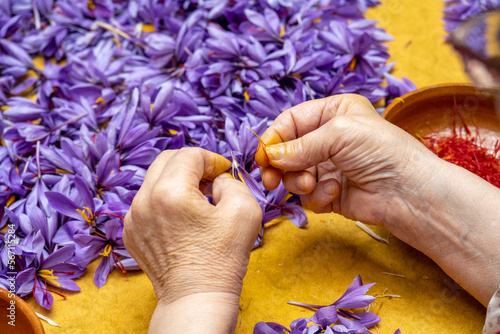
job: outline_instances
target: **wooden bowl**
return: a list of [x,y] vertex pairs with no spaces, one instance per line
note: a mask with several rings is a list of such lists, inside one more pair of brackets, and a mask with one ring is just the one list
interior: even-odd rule
[[[35,313],[24,300],[4,289],[0,287],[0,333],[19,334],[41,334],[45,333],[42,325],[39,319]],[[15,319],[14,326],[13,326],[8,323]],[[15,310],[12,310],[11,305],[15,305]]]
[[381,116],[416,137],[421,138],[434,134],[449,135],[453,134],[453,127],[454,121],[457,133],[465,134],[462,120],[473,134],[484,141],[484,147],[493,148],[495,144],[500,138],[500,120],[495,107],[497,90],[486,88],[482,88],[467,84],[443,84],[434,86],[425,87],[409,93],[389,105]]

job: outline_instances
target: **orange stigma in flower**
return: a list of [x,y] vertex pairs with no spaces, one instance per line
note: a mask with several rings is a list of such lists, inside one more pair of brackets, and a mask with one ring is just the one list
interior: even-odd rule
[[112,246],[111,244],[107,244],[105,247],[103,252],[98,254],[106,257],[108,257],[112,250]]
[[38,276],[39,276],[52,284],[59,287],[61,286],[61,283],[57,282],[58,277],[53,275],[53,270],[51,270],[43,269],[38,272]]
[[75,210],[83,217],[86,222],[90,224],[95,218],[94,215],[91,210],[87,207],[83,207],[83,209],[82,210],[78,209]]

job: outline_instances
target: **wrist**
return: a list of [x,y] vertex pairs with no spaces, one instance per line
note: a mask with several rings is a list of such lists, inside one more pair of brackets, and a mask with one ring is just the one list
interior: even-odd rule
[[432,173],[417,191],[408,191],[401,199],[404,214],[392,220],[389,229],[394,231],[394,235],[431,257],[443,270],[483,304],[487,304],[490,298],[500,283],[500,259],[498,230],[500,229],[500,190],[473,174],[464,169],[439,159],[426,169]]
[[151,278],[158,301],[165,304],[169,304],[178,299],[187,296],[202,293],[226,293],[239,295],[241,291],[249,260],[249,256],[241,256],[234,251],[235,247],[228,247],[224,252],[214,251],[209,247],[194,247],[191,249],[181,249],[171,252],[165,263],[157,268],[157,272],[151,274]]
[[240,294],[223,292],[201,292],[183,296],[171,302],[163,300],[159,300],[151,321],[149,331],[150,334],[164,333],[202,333],[207,334],[234,333],[239,309],[239,302]]

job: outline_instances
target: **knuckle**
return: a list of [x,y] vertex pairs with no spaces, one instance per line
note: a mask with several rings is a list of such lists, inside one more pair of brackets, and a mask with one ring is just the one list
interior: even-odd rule
[[152,207],[169,207],[176,204],[173,201],[173,197],[171,192],[170,192],[168,187],[164,185],[160,185],[156,184],[153,188],[150,195],[150,200]]

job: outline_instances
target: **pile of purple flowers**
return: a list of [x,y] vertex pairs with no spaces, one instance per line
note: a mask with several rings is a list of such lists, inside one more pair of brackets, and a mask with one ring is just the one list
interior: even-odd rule
[[[94,282],[99,288],[105,284],[108,275],[116,266],[123,272],[139,268],[124,247],[122,239],[123,219],[153,160],[163,150],[194,146],[219,153],[233,160],[235,173],[249,183],[264,212],[263,225],[284,213],[299,228],[307,224],[307,218],[296,197],[290,196],[282,185],[274,191],[264,190],[257,168],[253,167],[252,158],[259,141],[252,131],[260,135],[281,111],[304,101],[341,93],[359,93],[373,101],[390,100],[415,88],[408,80],[400,81],[388,73],[395,64],[387,64],[389,56],[383,43],[391,39],[375,22],[364,18],[366,9],[379,3],[375,0],[208,0],[204,1],[146,0],[115,1],[107,0],[2,0],[0,4],[0,134],[0,227],[9,226],[0,241],[0,284],[21,296],[33,294],[40,305],[49,309],[53,302],[53,293],[61,295],[60,290],[80,290],[73,279],[80,277],[90,262],[100,257],[100,263],[94,274]],[[255,245],[262,245],[264,227]]]
[[[323,306],[292,302],[287,302],[291,304],[317,310],[311,318],[300,318],[293,321],[290,325],[290,329],[274,322],[260,322],[255,325],[253,334],[306,334],[325,333],[330,334],[353,333],[363,333],[370,334],[369,328],[375,325],[380,321],[380,317],[376,314],[367,311],[363,312],[352,312],[352,309],[367,308],[376,298],[365,293],[376,283],[367,284],[363,285],[361,278],[359,274],[340,298],[331,305]],[[399,328],[394,334],[400,334]]]

